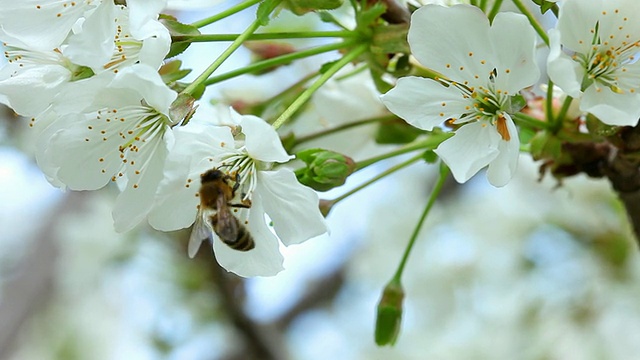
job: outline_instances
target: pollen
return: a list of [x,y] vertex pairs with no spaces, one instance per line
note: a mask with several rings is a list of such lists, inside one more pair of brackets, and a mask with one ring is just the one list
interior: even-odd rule
[[496,123],[496,127],[497,131],[501,136],[504,141],[510,141],[510,135],[507,127],[506,118],[503,116],[498,116],[497,122]]
[[136,189],[140,186],[138,184],[134,184],[133,187],[135,189]]

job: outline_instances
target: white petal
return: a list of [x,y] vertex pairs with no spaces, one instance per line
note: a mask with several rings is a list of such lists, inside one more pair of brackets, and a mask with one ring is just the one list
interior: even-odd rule
[[[137,64],[120,70],[108,88],[123,89],[130,89],[139,93],[144,100],[152,107],[158,111],[166,115],[171,104],[177,98],[177,93],[165,85],[157,71],[148,65],[142,64]],[[129,99],[129,101],[137,102],[141,98]],[[112,102],[109,107],[114,107]]]
[[576,1],[569,1],[563,1],[560,8],[560,12],[556,29],[559,33],[559,41],[570,51],[575,51],[583,54],[589,52],[592,42],[593,35],[592,30],[601,16],[603,10],[603,4],[607,1],[584,1],[580,0]]
[[72,27],[84,12],[94,7],[96,2],[83,0],[73,2],[73,6],[69,6],[71,2],[32,0],[0,0],[0,26],[5,33],[11,37],[19,40],[34,50],[52,50],[60,45],[67,36]]
[[472,177],[481,169],[486,166],[499,155],[498,144],[500,140],[500,136],[494,127],[480,122],[476,122],[467,124],[458,129],[453,137],[443,142],[435,151],[449,167],[455,179],[460,183],[464,183]]
[[640,117],[640,94],[635,93],[627,94],[620,94],[614,93],[609,87],[600,87],[600,91],[593,85],[586,89],[580,103],[580,110],[591,113],[597,117],[603,122],[610,125],[625,126],[636,126]]
[[574,61],[566,54],[562,50],[560,42],[560,33],[554,29],[549,30],[550,47],[550,51],[547,63],[547,71],[550,79],[567,94],[578,99],[581,95],[581,82],[584,75],[585,71],[578,63]]
[[516,171],[519,155],[519,148],[520,144],[516,126],[508,115],[504,114],[507,118],[506,123],[507,129],[510,135],[510,140],[506,141],[501,138],[498,143],[498,147],[499,155],[488,165],[487,175],[489,182],[496,187],[501,187],[507,184],[511,179]]
[[263,120],[257,117],[248,115],[243,115],[240,124],[245,135],[245,146],[250,157],[257,160],[265,162],[286,162],[294,157],[287,154],[276,131],[267,123]]
[[70,59],[76,64],[91,67],[97,73],[104,70],[103,65],[109,61],[114,51],[114,38],[116,31],[115,15],[116,7],[113,2],[108,1],[101,4],[82,24],[82,31],[69,37],[68,44],[64,50],[64,55]]
[[[452,80],[468,81],[472,85],[476,85],[480,79],[480,85],[484,84],[491,71],[496,66],[489,41],[489,22],[485,14],[478,7],[466,5],[458,5],[450,7],[445,7],[437,5],[427,5],[420,8],[413,13],[408,36],[408,40],[413,54],[423,65],[441,73]],[[477,74],[479,79],[474,79]]]
[[14,76],[10,76],[7,72],[12,72],[12,67],[6,66],[2,71],[0,83],[0,93],[2,93],[5,99],[4,103],[9,106],[17,113],[24,116],[31,117],[36,116],[49,107],[54,98],[60,91],[60,87],[68,82],[71,76],[70,72],[66,68],[56,65],[39,65],[18,71]]
[[[125,188],[117,198],[112,214],[114,221],[114,227],[117,232],[125,232],[132,229],[146,218],[154,203],[154,198],[160,182],[163,177],[163,170],[167,154],[167,143],[171,141],[172,135],[170,129],[166,129],[163,138],[155,139],[154,143],[148,143],[140,147],[140,152],[137,157],[128,158],[138,163],[147,162],[138,175],[131,171],[126,172],[128,180]],[[127,170],[132,169],[130,166]]]
[[452,86],[446,87],[432,80],[418,77],[408,76],[399,79],[397,85],[387,93],[381,96],[383,102],[390,111],[402,118],[410,124],[424,130],[431,130],[436,126],[442,123],[449,118],[457,118],[462,114],[468,111],[464,107],[473,104],[470,100],[463,98],[459,90]]
[[536,83],[540,75],[540,71],[535,59],[536,33],[524,15],[510,13],[499,13],[493,20],[489,33],[491,42],[498,61],[495,65],[498,72],[496,79],[496,87],[505,91],[509,94],[514,95],[522,89]]
[[270,231],[265,222],[264,212],[259,203],[253,204],[249,212],[249,221],[248,228],[255,242],[255,248],[251,250],[244,252],[232,249],[218,239],[213,239],[213,247],[216,259],[221,266],[230,271],[244,277],[263,276],[273,276],[283,270],[283,257],[279,250],[279,243],[277,239]]
[[53,124],[51,130],[58,129],[51,138],[46,151],[53,164],[59,167],[57,175],[59,180],[73,190],[96,190],[106,185],[117,171],[121,165],[118,148],[121,141],[117,136],[109,136],[106,142],[94,136],[99,129],[95,128],[91,132],[88,128],[96,125],[95,119],[79,118],[72,123],[73,117],[64,116]]
[[275,232],[285,245],[296,244],[327,232],[326,224],[318,206],[319,202],[317,194],[311,189],[300,184],[291,170],[287,169],[280,169],[276,171],[259,171],[258,176],[258,183],[254,196],[259,197],[255,201],[262,203],[266,212],[272,220]]
[[127,4],[130,14],[129,13],[130,25],[130,30],[133,36],[139,39],[147,38],[149,36],[148,31],[145,27],[148,23],[153,22],[158,18],[158,15],[166,5],[166,0],[129,0]]

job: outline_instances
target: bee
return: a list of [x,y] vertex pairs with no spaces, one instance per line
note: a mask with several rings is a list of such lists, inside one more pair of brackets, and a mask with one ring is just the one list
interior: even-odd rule
[[198,212],[189,242],[189,256],[194,257],[202,241],[208,238],[214,239],[213,233],[224,243],[234,250],[243,251],[248,251],[254,248],[255,244],[251,235],[244,225],[233,214],[230,207],[250,208],[250,201],[244,201],[237,203],[231,202],[235,197],[239,182],[238,175],[235,179],[216,168],[207,171],[201,175],[201,186],[199,192],[200,203]]

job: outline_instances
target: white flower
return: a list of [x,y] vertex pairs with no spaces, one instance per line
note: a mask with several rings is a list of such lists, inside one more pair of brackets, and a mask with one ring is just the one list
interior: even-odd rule
[[416,77],[401,78],[394,89],[381,97],[388,109],[420,129],[430,130],[447,120],[456,125],[462,125],[453,137],[445,141],[435,151],[451,169],[457,182],[465,182],[488,164],[488,180],[495,186],[504,186],[511,178],[516,168],[519,154],[519,138],[510,114],[516,109],[512,109],[512,98],[522,89],[535,83],[540,75],[534,59],[534,52],[536,35],[524,16],[512,13],[498,13],[491,26],[485,15],[476,7],[459,5],[447,8],[435,5],[428,5],[419,9],[413,14],[408,39],[412,52],[421,64],[445,76],[438,81]]
[[[41,50],[30,48],[9,37],[0,37],[5,43],[5,56],[9,62],[0,70],[0,101],[11,107],[19,114],[30,117],[38,115],[52,104],[57,95],[65,92],[64,87],[70,83],[108,70],[114,72],[137,63],[142,63],[158,69],[169,49],[170,43],[170,36],[167,29],[154,19],[158,15],[152,6],[145,7],[135,6],[140,0],[129,1],[129,7],[117,6],[110,2],[103,3],[84,18],[80,18],[77,32],[69,36],[68,40],[55,49]],[[157,8],[164,4],[164,0],[154,0]],[[59,95],[58,101],[64,101]],[[93,71],[83,66],[89,66]]]
[[151,208],[156,191],[163,176],[163,168],[167,152],[173,141],[168,110],[177,94],[163,83],[156,70],[145,65],[139,64],[122,70],[99,91],[91,93],[94,102],[81,113],[74,115],[59,111],[60,117],[42,133],[51,136],[45,149],[38,160],[50,172],[48,176],[66,185],[73,190],[94,190],[102,187],[112,180],[121,182],[122,191],[117,199],[113,214],[116,231],[128,231],[146,217]]
[[[275,130],[261,119],[253,116],[241,116],[232,110],[226,110],[227,114],[220,114],[221,122],[238,124],[236,131],[241,129],[234,139],[232,127],[198,123],[194,120],[188,125],[175,130],[176,143],[170,154],[166,167],[166,177],[159,190],[158,202],[149,216],[149,222],[154,228],[165,231],[174,230],[190,226],[196,218],[200,201],[197,196],[200,185],[200,176],[208,170],[218,169],[238,181],[235,202],[250,201],[250,209],[235,208],[237,217],[246,227],[254,240],[255,248],[249,251],[234,250],[219,240],[215,232],[210,229],[210,234],[194,234],[189,245],[189,255],[194,256],[203,240],[208,236],[213,237],[213,248],[218,262],[228,270],[243,276],[271,276],[281,272],[283,259],[279,251],[279,240],[285,245],[300,243],[328,231],[318,207],[318,196],[314,191],[300,184],[291,170],[285,168],[271,169],[273,163],[284,163],[291,159],[284,149]],[[208,218],[197,220],[207,222]]]
[[60,46],[78,20],[101,3],[101,0],[77,0],[73,1],[57,0],[0,0],[0,33],[4,39],[11,38],[16,45],[34,50],[49,51]]
[[640,64],[637,60],[640,44],[640,23],[637,18],[640,13],[640,2],[635,0],[620,0],[616,1],[594,0],[590,1],[574,0],[562,1],[557,27],[549,32],[550,44],[550,51],[547,68],[550,79],[572,97],[581,99],[580,109],[593,114],[605,123],[612,125],[636,125],[640,116]]
[[108,5],[102,6],[83,22],[79,30],[69,38],[68,43],[62,52],[75,63],[91,67],[97,73],[106,70],[112,71],[138,63],[146,64],[154,68],[158,68],[169,50],[171,42],[169,31],[157,20],[159,11],[165,6],[166,0],[129,0],[126,7],[122,6]]

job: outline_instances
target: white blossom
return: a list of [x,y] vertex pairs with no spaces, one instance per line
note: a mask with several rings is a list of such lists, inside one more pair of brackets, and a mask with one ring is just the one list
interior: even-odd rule
[[428,5],[419,9],[413,14],[408,39],[413,54],[421,64],[441,74],[440,78],[434,80],[410,76],[399,79],[395,88],[382,96],[382,100],[389,109],[412,125],[428,131],[446,121],[459,128],[453,137],[443,142],[435,151],[451,169],[457,182],[466,182],[483,167],[488,166],[488,179],[495,186],[504,186],[511,178],[516,168],[519,154],[519,138],[510,114],[516,111],[513,100],[520,90],[535,83],[539,76],[539,71],[534,59],[535,33],[524,16],[512,13],[498,13],[490,27],[488,19],[478,8],[466,5],[447,7]]
[[250,201],[250,209],[237,209],[236,215],[246,227],[254,240],[256,248],[245,252],[232,249],[218,239],[215,231],[192,238],[189,247],[189,255],[194,256],[203,240],[208,236],[212,237],[213,247],[217,260],[223,267],[242,276],[271,276],[281,271],[283,259],[279,251],[279,243],[286,245],[297,244],[326,232],[326,226],[318,207],[318,196],[314,191],[300,184],[291,170],[284,168],[272,169],[274,163],[284,163],[292,158],[285,151],[275,130],[263,120],[254,116],[242,116],[231,110],[219,114],[219,123],[237,124],[233,127],[208,124],[194,120],[186,126],[175,130],[176,144],[170,154],[165,171],[165,179],[160,187],[157,204],[149,216],[149,222],[154,228],[164,231],[174,230],[190,226],[198,215],[200,176],[208,170],[218,169],[238,181],[236,194],[241,198],[233,201]]
[[633,0],[618,0],[614,1],[596,0],[591,1],[567,0],[562,2],[557,27],[549,31],[550,49],[547,68],[550,79],[566,93],[572,97],[580,99],[580,109],[596,116],[604,123],[612,125],[636,125],[640,116],[640,64],[637,60],[638,52],[640,48],[640,22],[636,21],[640,10],[640,2]]
[[49,176],[73,190],[93,190],[103,187],[110,181],[119,181],[122,187],[113,212],[116,230],[128,231],[143,219],[151,208],[156,190],[163,176],[164,163],[168,150],[173,141],[172,124],[168,114],[170,106],[177,94],[163,83],[156,70],[145,65],[139,64],[122,70],[103,88],[91,95],[93,102],[79,114],[63,114],[43,132],[50,137],[38,160],[42,168],[50,171]]

